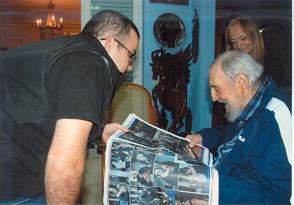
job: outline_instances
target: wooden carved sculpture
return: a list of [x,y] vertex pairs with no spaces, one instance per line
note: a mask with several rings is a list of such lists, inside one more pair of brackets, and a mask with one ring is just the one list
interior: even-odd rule
[[193,63],[197,63],[196,62],[198,58],[198,42],[199,38],[198,40],[199,34],[198,36],[199,32],[199,21],[198,14],[196,9],[194,9],[194,17],[192,21],[193,25],[192,38],[192,49]]
[[[170,112],[172,118],[172,122],[168,129],[170,131],[178,135],[179,130],[184,126],[184,118],[185,120],[185,133],[181,133],[180,135],[185,135],[191,133],[192,120],[192,116],[191,109],[187,107],[187,84],[189,83],[190,73],[189,67],[192,59],[191,45],[190,43],[185,50],[181,50],[175,54],[167,53],[165,49],[161,48],[152,52],[152,63],[150,64],[152,67],[153,77],[152,75],[153,80],[158,81],[157,85],[156,85],[152,91],[152,95],[153,101],[157,111],[158,117],[158,126],[166,130],[168,126],[168,120],[166,111]],[[161,105],[161,110],[159,110],[159,102]]]

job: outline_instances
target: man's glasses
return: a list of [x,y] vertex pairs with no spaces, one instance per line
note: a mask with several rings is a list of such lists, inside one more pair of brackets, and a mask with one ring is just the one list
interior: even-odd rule
[[114,39],[117,43],[128,51],[130,59],[130,62],[133,66],[133,64],[136,60],[137,56],[136,58],[136,53],[137,52],[133,53],[126,47],[118,40],[116,39]]
[[[136,53],[137,52],[132,53],[127,47],[122,44],[119,40],[115,39],[114,39],[118,44],[128,51],[131,65],[133,65],[137,58]],[[102,40],[106,40],[106,38],[101,38],[103,39],[99,39]]]

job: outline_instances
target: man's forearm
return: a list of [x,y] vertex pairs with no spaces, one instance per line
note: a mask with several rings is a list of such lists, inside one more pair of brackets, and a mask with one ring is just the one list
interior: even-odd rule
[[51,205],[62,204],[74,204],[78,201],[80,194],[81,187],[83,176],[83,171],[82,169],[70,168],[69,167],[64,170],[58,169],[54,168],[56,167],[50,167],[53,165],[49,165],[46,167],[45,184],[45,188],[47,204],[53,204]]
[[92,126],[92,123],[88,121],[76,119],[61,119],[56,122],[56,126],[51,145],[49,151],[46,164],[45,175],[45,188],[47,203],[55,205],[58,204],[75,204],[79,198],[84,170],[88,137]]

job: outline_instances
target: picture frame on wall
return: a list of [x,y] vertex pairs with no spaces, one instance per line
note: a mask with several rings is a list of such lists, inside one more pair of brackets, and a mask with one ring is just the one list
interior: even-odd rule
[[189,4],[189,0],[149,0],[150,3],[163,3],[174,4],[187,5]]

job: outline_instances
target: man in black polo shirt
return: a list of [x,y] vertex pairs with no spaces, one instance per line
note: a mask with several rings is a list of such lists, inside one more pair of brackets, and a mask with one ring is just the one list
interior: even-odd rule
[[31,203],[45,203],[45,199],[48,204],[74,204],[78,199],[85,166],[87,144],[95,141],[101,136],[104,143],[115,130],[127,131],[127,129],[117,124],[108,124],[104,126],[103,117],[112,97],[124,78],[124,73],[131,70],[134,61],[140,38],[138,30],[132,21],[120,13],[108,10],[97,13],[86,25],[82,32],[75,36],[65,36],[46,41],[42,41],[6,51],[0,57],[0,202],[14,203],[24,202]]

